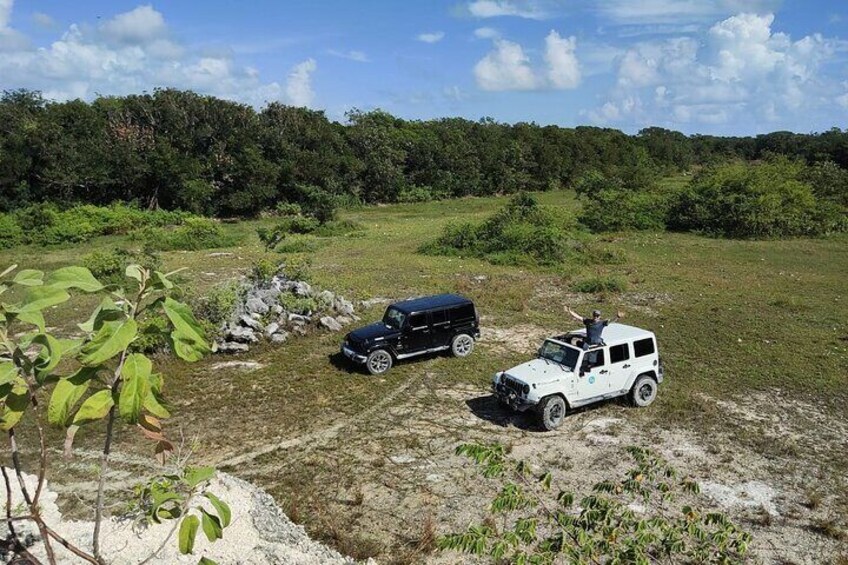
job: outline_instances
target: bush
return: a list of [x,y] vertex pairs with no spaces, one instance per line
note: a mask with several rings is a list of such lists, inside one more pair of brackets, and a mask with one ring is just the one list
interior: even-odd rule
[[480,225],[464,224],[449,224],[438,239],[421,247],[420,252],[431,254],[456,255],[460,253],[483,258],[497,264],[528,265],[551,265],[560,263],[573,256],[573,250],[569,245],[570,230],[575,227],[572,219],[539,206],[534,197],[525,193],[518,193],[504,208]]
[[137,264],[152,271],[161,270],[161,260],[156,254],[143,251],[134,251],[115,247],[110,250],[99,250],[82,257],[82,265],[90,270],[97,279],[106,284],[120,285],[126,282],[125,275],[126,267],[131,264]]
[[262,258],[257,261],[253,265],[249,276],[251,280],[257,283],[264,283],[269,281],[282,270],[282,266],[277,260],[276,262],[266,258]]
[[401,203],[418,203],[431,201],[435,199],[432,190],[429,186],[412,186],[404,189],[398,194],[397,201]]
[[785,159],[776,159],[770,162],[754,165],[739,163],[719,166],[705,171],[695,177],[689,187],[680,194],[670,214],[670,228],[701,232],[712,235],[736,238],[771,238],[791,236],[817,236],[848,229],[845,208],[832,200],[818,199],[811,186],[802,179],[806,170],[803,164]]
[[10,248],[24,243],[24,233],[14,216],[7,214],[0,214],[0,249]]
[[193,297],[190,302],[193,310],[197,317],[204,322],[207,328],[216,331],[222,324],[228,320],[243,297],[244,289],[242,285],[236,281],[231,281],[224,284],[211,288],[201,297]]
[[309,297],[300,297],[290,293],[284,293],[280,295],[280,304],[286,311],[297,314],[306,315],[319,309],[319,305],[315,298]]
[[281,202],[276,205],[275,210],[276,214],[280,216],[297,216],[302,215],[302,209],[300,205],[296,203],[288,202]]
[[172,229],[153,227],[147,227],[135,233],[135,237],[143,242],[146,249],[151,249],[164,251],[179,250],[197,250],[232,246],[237,242],[237,238],[224,232],[220,224],[210,219],[198,217],[186,218],[183,224]]
[[608,178],[595,170],[584,175],[578,180],[575,189],[579,195],[585,199],[579,218],[580,222],[594,232],[638,230],[664,230],[668,210],[671,204],[669,196],[653,187],[641,190],[629,188],[622,180],[616,177]]
[[0,228],[0,236],[5,228],[9,235],[6,242],[0,244],[6,247],[17,244],[55,245],[65,243],[80,243],[101,235],[124,234],[143,226],[168,226],[182,223],[190,216],[182,212],[156,211],[147,211],[121,204],[114,204],[108,207],[89,205],[76,206],[63,210],[52,204],[41,203],[17,210],[14,214],[4,216]]
[[575,292],[584,293],[615,293],[625,291],[627,287],[627,282],[617,277],[607,276],[597,276],[579,280],[572,284],[572,288]]

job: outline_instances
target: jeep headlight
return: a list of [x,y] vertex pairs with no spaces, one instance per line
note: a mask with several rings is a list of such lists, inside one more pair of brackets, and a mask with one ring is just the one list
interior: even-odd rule
[[530,390],[530,388],[529,384],[524,384],[522,389],[523,393],[525,396],[529,394]]

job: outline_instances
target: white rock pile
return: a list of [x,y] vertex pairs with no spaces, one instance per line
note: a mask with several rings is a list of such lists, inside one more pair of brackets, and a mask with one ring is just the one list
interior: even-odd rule
[[[224,531],[224,538],[210,544],[202,532],[198,532],[193,555],[180,555],[174,536],[149,563],[165,564],[184,563],[196,564],[202,556],[221,564],[288,564],[311,565],[353,565],[355,561],[309,538],[302,526],[295,525],[276,504],[270,495],[249,483],[220,471],[207,489],[228,503],[232,511],[231,523]],[[139,529],[131,519],[110,518],[103,523],[101,533],[103,555],[108,563],[116,565],[135,565],[153,553],[167,537],[174,523],[169,521]],[[85,551],[91,551],[91,538],[94,526],[93,522],[63,519],[56,503],[57,494],[46,487],[40,502],[41,513],[48,525],[68,541]],[[15,527],[25,540],[29,552],[46,563],[46,556],[36,528],[29,522],[16,522]],[[52,543],[60,564],[80,563],[81,560],[57,544]],[[22,497],[16,480],[12,480],[12,508],[22,508]],[[34,492],[37,478],[33,475],[23,475],[30,493]],[[4,519],[0,525],[0,536],[8,536],[7,524]],[[6,491],[0,487],[0,503],[5,509]],[[0,552],[0,562],[6,562],[11,556]],[[12,471],[8,470],[10,477],[14,477]]]
[[[252,344],[265,340],[275,343],[284,343],[291,334],[304,335],[311,329],[321,329],[335,332],[359,318],[355,314],[354,304],[330,291],[314,288],[305,281],[291,280],[278,273],[268,283],[252,285],[246,289],[243,300],[238,305],[230,319],[221,329],[221,338],[216,344],[216,351],[223,353],[236,353],[247,352]],[[315,307],[307,310],[289,311],[286,305],[295,302],[290,299],[308,299]]]

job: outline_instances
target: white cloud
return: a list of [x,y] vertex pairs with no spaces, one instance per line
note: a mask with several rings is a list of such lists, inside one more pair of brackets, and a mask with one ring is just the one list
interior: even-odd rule
[[150,5],[144,5],[127,12],[118,15],[101,24],[100,29],[106,37],[118,42],[132,44],[143,44],[165,36],[167,32],[167,27],[163,15]]
[[550,16],[548,12],[541,7],[537,2],[526,0],[476,0],[468,4],[468,9],[471,15],[478,18],[488,18],[504,16],[510,16],[531,19],[544,19]]
[[346,59],[357,62],[364,63],[370,62],[370,60],[364,52],[356,50],[345,51],[329,50],[328,49],[327,53],[333,56]]
[[606,0],[598,3],[598,13],[616,25],[678,24],[714,21],[718,18],[743,11],[764,12],[775,9],[781,0],[612,0]]
[[41,12],[36,12],[32,14],[32,18],[35,24],[42,28],[47,29],[52,29],[58,26],[56,21],[49,15],[45,13]]
[[839,105],[844,109],[848,110],[848,93],[846,93],[842,95],[835,98],[835,102]]
[[551,30],[545,39],[544,66],[540,65],[534,68],[530,58],[521,45],[504,39],[496,38],[494,42],[494,49],[476,64],[474,71],[477,84],[481,89],[494,91],[513,90],[533,90],[550,88],[557,89],[572,89],[577,87],[581,80],[581,69],[576,53],[577,41],[574,36],[562,38],[557,31]]
[[417,40],[422,42],[429,43],[436,43],[442,40],[445,36],[444,32],[439,31],[439,32],[426,33],[422,33],[417,36]]
[[512,90],[531,90],[537,88],[540,83],[531,67],[529,57],[525,54],[522,45],[498,38],[495,42],[495,48],[476,64],[474,68],[474,73],[478,86],[485,90],[495,91]]
[[9,26],[13,4],[13,0],[0,0],[0,31],[6,30]]
[[[618,61],[618,79],[608,101],[589,115],[596,121],[630,123],[645,122],[686,122],[715,125],[730,123],[766,121],[775,122],[790,116],[801,117],[797,112],[801,107],[810,112],[818,111],[826,116],[826,92],[833,91],[818,71],[842,44],[815,34],[793,41],[789,35],[773,30],[774,16],[740,13],[713,24],[701,39],[686,37],[634,44]],[[626,112],[621,102],[641,92],[646,103],[632,106],[633,111]]]
[[566,39],[561,37],[557,32],[552,30],[546,38],[545,60],[548,65],[548,80],[553,88],[564,89],[573,89],[579,85],[581,78],[580,65],[575,54],[576,44],[576,38],[572,36]]
[[[149,6],[142,6],[107,20],[99,26],[73,24],[57,39],[50,44],[36,49],[20,42],[10,44],[8,37],[24,37],[15,30],[8,27],[9,12],[0,10],[4,26],[0,34],[0,88],[24,88],[41,90],[47,98],[59,100],[90,99],[98,95],[120,95],[150,91],[157,87],[172,87],[191,90],[256,105],[275,100],[301,105],[311,104],[314,97],[309,79],[316,68],[315,61],[310,59],[294,67],[286,83],[264,82],[256,70],[239,64],[228,53],[209,55],[208,50],[174,41],[163,16]],[[10,0],[0,0],[0,8],[12,8]]]
[[474,30],[474,34],[476,38],[483,39],[492,39],[500,37],[500,33],[496,29],[489,27],[481,27]]
[[289,75],[287,81],[286,92],[290,103],[296,106],[311,106],[314,98],[314,94],[311,84],[311,76],[317,69],[317,65],[314,59],[311,58],[295,66]]

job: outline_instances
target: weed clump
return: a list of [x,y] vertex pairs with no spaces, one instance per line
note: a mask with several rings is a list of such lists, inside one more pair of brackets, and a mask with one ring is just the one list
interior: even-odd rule
[[120,285],[125,282],[125,271],[127,266],[131,264],[137,264],[151,271],[161,270],[161,261],[157,254],[146,251],[135,251],[116,247],[109,250],[97,250],[87,255],[82,258],[82,265],[90,270],[97,279],[106,284]]
[[440,237],[420,248],[420,252],[427,254],[452,255],[468,255],[486,259],[495,264],[548,266],[562,263],[576,254],[575,248],[569,245],[570,235],[575,226],[573,219],[541,206],[531,194],[519,193],[504,208],[480,225],[466,223],[448,225]]
[[205,218],[193,217],[185,220],[183,224],[172,229],[151,227],[145,228],[136,232],[135,237],[143,242],[145,249],[164,251],[183,250],[191,251],[205,249],[227,247],[237,243],[238,239],[224,231],[218,222]]
[[625,291],[627,287],[626,281],[617,277],[609,276],[596,276],[577,281],[571,285],[574,292],[599,294],[606,293],[616,293]]

